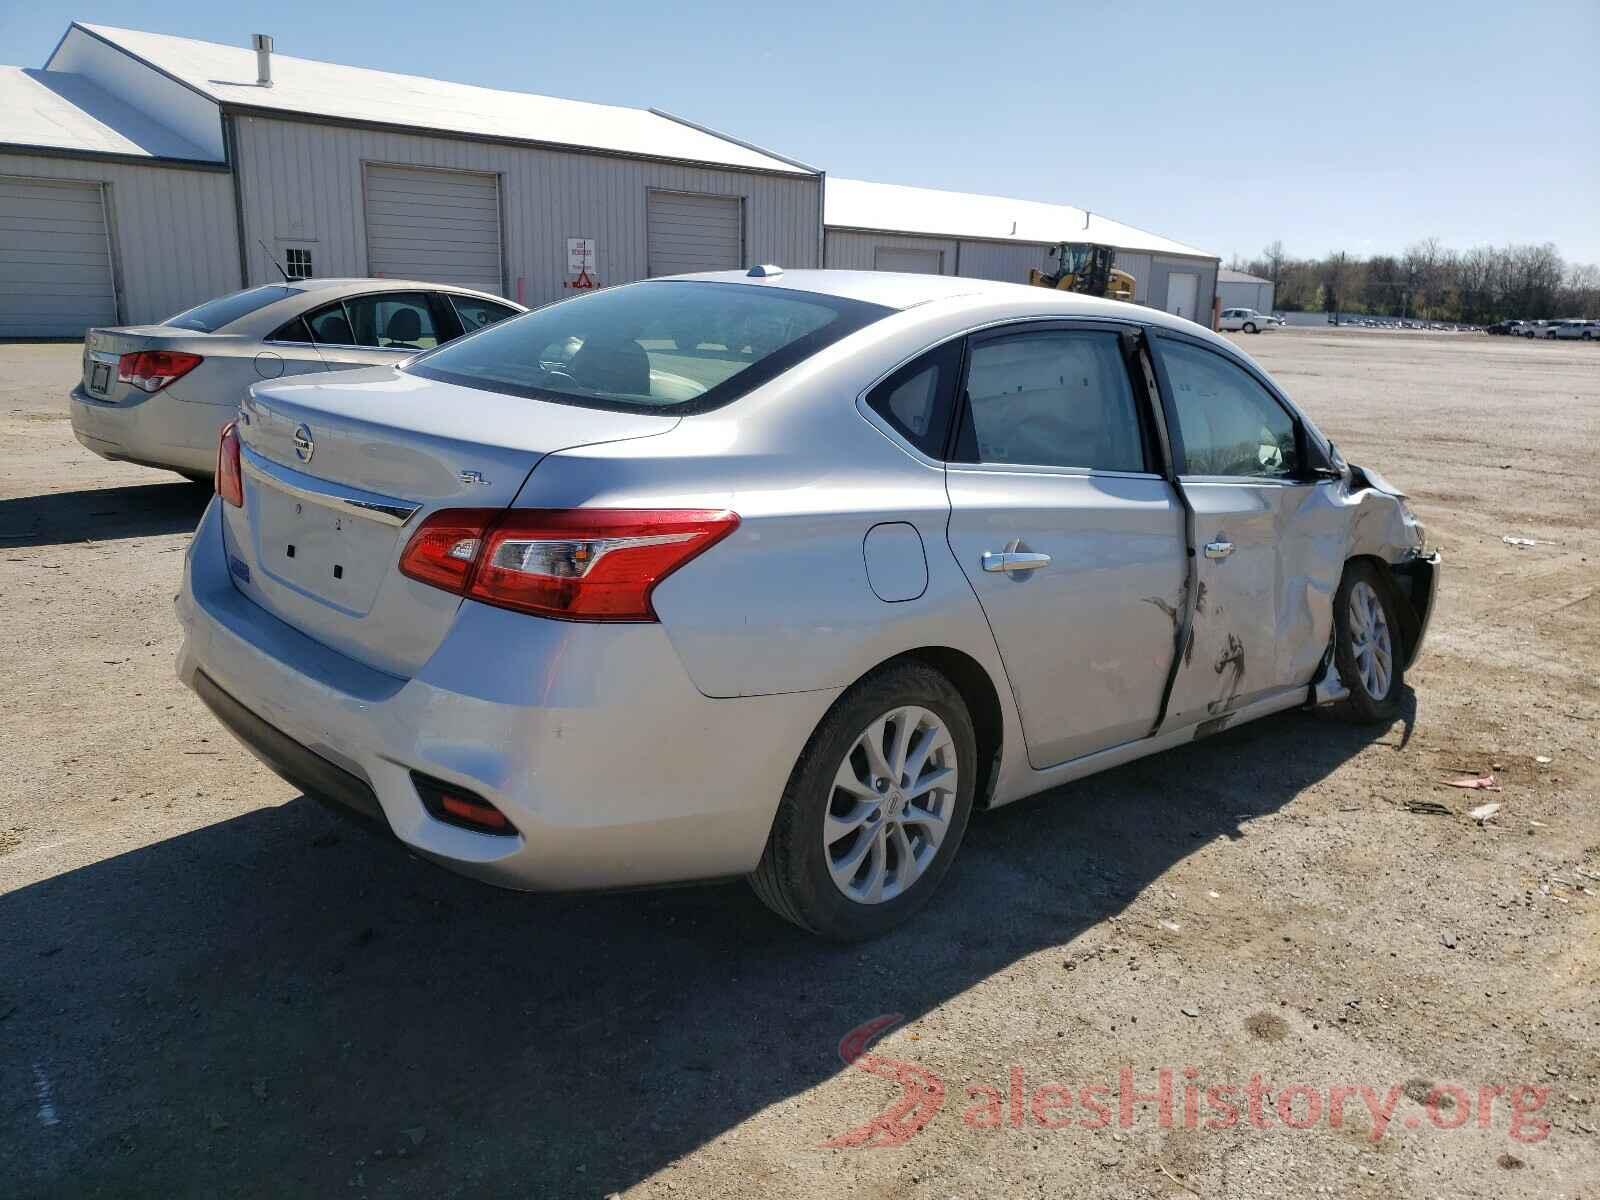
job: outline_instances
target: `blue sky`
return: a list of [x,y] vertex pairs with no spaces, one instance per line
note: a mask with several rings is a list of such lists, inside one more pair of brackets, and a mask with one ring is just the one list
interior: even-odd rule
[[842,175],[1070,203],[1230,256],[1280,238],[1292,255],[1389,252],[1430,234],[1453,246],[1551,240],[1569,260],[1600,262],[1600,7],[1595,0],[1331,3],[1267,0],[1249,4],[1013,3],[991,6],[907,2],[778,4],[624,0],[546,5],[206,0],[17,0],[0,6],[0,61],[39,67],[72,18],[242,44],[254,30],[274,34],[279,52],[506,88],[670,110]]

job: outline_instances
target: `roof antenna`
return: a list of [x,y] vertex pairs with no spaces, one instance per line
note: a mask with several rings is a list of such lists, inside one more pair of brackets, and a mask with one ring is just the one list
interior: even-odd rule
[[1090,226],[1090,219],[1091,215],[1089,210],[1085,210],[1084,229],[1088,230]]
[[278,271],[283,278],[285,283],[289,283],[293,282],[284,267],[274,258],[271,250],[262,239],[258,238],[257,241],[266,254],[269,260]]

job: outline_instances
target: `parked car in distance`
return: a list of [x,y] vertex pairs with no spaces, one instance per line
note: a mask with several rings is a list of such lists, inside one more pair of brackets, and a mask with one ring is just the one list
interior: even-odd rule
[[1568,319],[1555,324],[1550,336],[1558,339],[1569,340],[1592,340],[1600,336],[1600,321],[1577,319]]
[[1350,465],[1248,355],[1190,321],[1121,302],[964,277],[761,268],[627,284],[549,306],[396,366],[256,383],[221,441],[216,492],[185,555],[178,674],[251,749],[298,787],[354,809],[421,854],[483,880],[522,889],[622,887],[745,875],[774,912],[819,934],[846,939],[880,934],[922,906],[952,862],[974,806],[995,806],[1276,711],[1329,701],[1362,720],[1391,720],[1429,620],[1439,567],[1401,494],[1374,472]]
[[1262,314],[1250,308],[1230,308],[1221,312],[1219,319],[1219,328],[1223,331],[1240,331],[1253,334],[1274,329],[1285,324],[1284,319],[1268,314]]
[[289,376],[392,363],[527,310],[503,298],[454,286],[389,279],[308,279],[253,287],[205,302],[154,325],[88,329],[85,339],[81,380],[70,395],[71,425],[79,442],[101,457],[171,470],[197,480],[209,478],[215,470],[217,439],[252,383]]

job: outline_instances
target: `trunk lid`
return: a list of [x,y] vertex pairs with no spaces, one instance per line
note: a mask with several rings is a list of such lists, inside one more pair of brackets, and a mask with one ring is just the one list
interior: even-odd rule
[[119,359],[125,354],[146,350],[174,350],[205,356],[215,349],[218,336],[164,325],[93,328],[86,332],[82,360],[82,388],[91,398],[108,403],[125,403],[129,398],[140,399],[148,394],[118,380]]
[[242,509],[224,505],[224,529],[234,586],[267,611],[322,643],[377,669],[408,677],[425,663],[449,630],[461,598],[405,577],[397,567],[408,538],[426,517],[441,508],[505,508],[543,457],[564,448],[662,434],[679,423],[677,417],[605,411],[503,395],[420,378],[389,368],[341,371],[332,377],[258,384],[242,405],[239,426],[245,502]]

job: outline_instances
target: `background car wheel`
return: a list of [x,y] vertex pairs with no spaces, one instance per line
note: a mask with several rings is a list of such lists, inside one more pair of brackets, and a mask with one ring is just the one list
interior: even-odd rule
[[802,752],[785,789],[762,860],[750,880],[759,898],[778,915],[814,933],[836,940],[858,940],[880,935],[917,912],[937,887],[962,841],[972,806],[976,777],[976,737],[965,701],[947,678],[924,664],[905,662],[890,666],[858,683],[835,702]]
[[1257,327],[1254,323],[1248,322],[1243,326],[1245,332],[1253,334],[1259,332]]
[[1371,562],[1356,561],[1347,564],[1335,601],[1335,665],[1349,694],[1340,711],[1351,719],[1363,722],[1389,722],[1399,714],[1398,698],[1403,687],[1403,652],[1400,640],[1401,631],[1389,582]]

